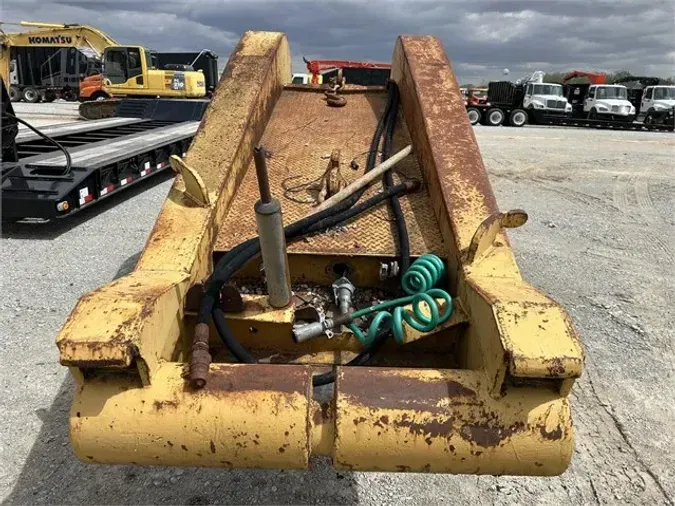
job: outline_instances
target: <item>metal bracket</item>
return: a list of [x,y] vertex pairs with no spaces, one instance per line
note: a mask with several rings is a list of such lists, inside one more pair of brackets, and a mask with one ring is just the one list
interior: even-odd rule
[[476,263],[482,259],[493,244],[497,235],[502,228],[516,228],[521,226],[526,223],[528,216],[526,212],[519,209],[508,211],[504,213],[497,213],[493,214],[487,218],[480,224],[473,237],[467,252],[467,258],[466,260],[468,264]]
[[173,154],[170,158],[170,164],[173,170],[178,174],[182,175],[185,186],[184,194],[200,207],[209,207],[211,203],[207,189],[203,181],[197,171],[187,165],[181,158]]

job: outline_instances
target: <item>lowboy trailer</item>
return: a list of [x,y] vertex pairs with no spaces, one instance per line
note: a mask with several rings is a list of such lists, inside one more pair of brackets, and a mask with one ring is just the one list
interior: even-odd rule
[[[2,220],[13,221],[28,219],[45,221],[69,216],[170,167],[169,158],[173,155],[184,156],[208,104],[207,100],[128,99],[119,104],[114,118],[48,126],[39,130],[46,138],[31,130],[20,131],[16,136],[16,160],[2,160]],[[55,141],[68,152],[69,160],[54,142]]]

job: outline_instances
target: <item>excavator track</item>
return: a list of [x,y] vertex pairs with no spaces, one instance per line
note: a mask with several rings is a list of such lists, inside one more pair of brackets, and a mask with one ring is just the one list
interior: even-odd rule
[[87,120],[93,120],[104,119],[114,117],[117,107],[122,100],[121,98],[111,98],[109,99],[92,101],[82,102],[79,107],[78,111],[81,118]]

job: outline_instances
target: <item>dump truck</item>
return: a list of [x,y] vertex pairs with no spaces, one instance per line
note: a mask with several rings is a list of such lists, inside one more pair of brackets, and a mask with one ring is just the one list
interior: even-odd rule
[[31,29],[25,32],[13,33],[0,32],[0,75],[9,87],[8,93],[11,101],[16,102],[22,100],[33,103],[43,100],[49,102],[57,98],[63,98],[70,101],[77,100],[80,81],[85,77],[99,73],[101,64],[100,57],[105,47],[117,45],[114,39],[104,32],[91,26],[76,24],[61,24],[23,21],[18,25]]
[[515,82],[505,81],[496,81],[488,83],[487,97],[467,101],[467,114],[472,125],[480,123],[490,126],[509,125],[507,126],[521,127],[529,123],[537,124],[542,122],[544,117],[557,116],[563,117],[571,115],[572,107],[563,96],[563,88],[560,84],[544,83],[544,72],[536,71],[530,76]]
[[285,33],[249,30],[235,47],[185,158],[171,157],[177,175],[134,271],[81,297],[56,337],[60,362],[77,381],[68,421],[73,453],[86,463],[239,468],[307,469],[314,456],[326,456],[341,470],[552,476],[566,471],[574,451],[572,387],[583,371],[583,347],[570,315],[559,303],[524,280],[505,229],[526,225],[528,214],[522,209],[499,210],[453,71],[440,40],[433,36],[400,36],[395,40],[390,78],[385,86],[354,86],[336,81],[336,89],[292,83],[291,53]]
[[[8,95],[3,81],[3,103],[2,120],[3,128],[0,190],[2,194],[1,205],[3,222],[27,221],[46,222],[66,218],[170,169],[169,159],[173,155],[183,157],[196,131],[209,101],[145,99],[125,100],[118,104],[115,118],[50,125],[39,129],[24,120],[16,117],[9,101],[5,104],[4,97]],[[18,132],[19,122],[27,127]]]
[[614,81],[614,84],[627,83],[633,84],[627,88],[627,97],[636,110],[636,120],[641,121],[648,125],[655,124],[665,124],[672,123],[675,109],[675,85],[664,84],[661,79],[654,77],[629,75]]

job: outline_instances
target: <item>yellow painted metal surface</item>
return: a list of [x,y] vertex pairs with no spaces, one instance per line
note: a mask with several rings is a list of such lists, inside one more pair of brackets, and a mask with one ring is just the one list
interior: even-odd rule
[[279,367],[260,364],[256,369],[236,364],[212,366],[210,381],[205,389],[194,392],[185,387],[183,364],[165,363],[156,372],[156,381],[150,387],[140,388],[132,377],[114,377],[102,375],[79,386],[71,409],[70,428],[74,452],[83,462],[125,463],[221,467],[303,468],[307,466],[309,455],[308,428],[310,370],[301,366],[284,366],[282,373],[275,372]]
[[[219,247],[228,236],[249,236],[229,214],[240,207],[253,206],[251,193],[239,193],[249,178],[253,147],[262,138],[273,139],[270,124],[280,131],[303,125],[281,124],[275,108],[286,92],[312,94],[284,87],[291,79],[289,46],[283,33],[247,32],[233,53],[185,161],[194,182],[177,177],[134,272],[82,298],[57,338],[61,361],[79,381],[71,413],[71,437],[77,457],[90,462],[204,466],[306,468],[311,454],[331,456],[336,467],[345,469],[495,474],[554,475],[565,471],[573,452],[572,408],[568,396],[583,367],[583,349],[565,308],[523,280],[504,228],[524,224],[524,214],[499,212],[452,69],[439,40],[433,37],[399,37],[394,50],[392,76],[399,86],[402,121],[413,143],[417,166],[425,184],[424,220],[435,220],[433,228],[420,227],[420,237],[432,229],[450,268],[450,290],[458,310],[445,328],[426,336],[409,332],[404,347],[388,341],[367,367],[342,366],[363,348],[349,334],[297,344],[291,340],[294,309],[271,310],[263,295],[244,296],[245,311],[226,315],[232,333],[263,363],[234,365],[211,325],[209,341],[213,358],[204,390],[192,390],[186,379],[195,316],[185,312],[187,288],[203,281],[213,271],[213,259],[240,241]],[[383,233],[385,248],[360,256],[331,246],[330,238],[299,246],[289,261],[295,282],[321,282],[326,287],[335,279],[334,264],[350,264],[360,285],[378,286],[376,269],[380,260],[395,254],[392,226],[372,225]],[[336,369],[335,394],[328,400],[315,398],[310,376]],[[302,146],[284,154],[281,143],[271,155],[287,159],[271,171],[297,165]],[[367,103],[354,89],[343,108],[331,109],[334,114],[366,115],[362,110],[349,112],[349,106]],[[352,142],[346,122],[326,152]],[[259,260],[252,260],[241,274],[260,280]],[[366,151],[372,132],[359,131]],[[415,242],[421,254],[428,242]]]
[[573,450],[569,403],[554,392],[543,389],[527,388],[510,390],[498,400],[489,397],[483,376],[476,371],[355,368],[340,368],[337,379],[335,465],[341,469],[418,472],[447,472],[471,474],[497,474],[553,475],[562,473],[570,462]]

